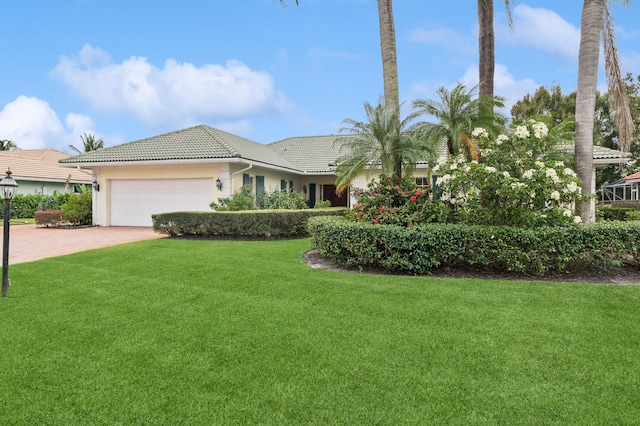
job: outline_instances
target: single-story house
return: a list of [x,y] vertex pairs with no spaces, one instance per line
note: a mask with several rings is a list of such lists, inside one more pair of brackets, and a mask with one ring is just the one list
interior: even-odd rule
[[[336,192],[335,177],[335,161],[341,154],[339,146],[334,143],[337,136],[294,137],[268,144],[262,144],[204,125],[193,127],[91,152],[60,160],[60,164],[67,167],[90,170],[93,176],[94,198],[94,224],[104,226],[152,226],[151,214],[175,211],[211,211],[209,204],[237,193],[245,185],[252,185],[257,199],[271,191],[290,190],[302,193],[311,208],[320,200],[329,200],[332,206],[350,206],[354,201],[350,191]],[[419,185],[427,185],[428,165],[420,162],[412,175]],[[353,187],[366,187],[370,177],[364,172],[352,182]]]
[[78,192],[80,185],[92,185],[92,172],[80,169],[70,169],[61,165],[58,161],[71,157],[70,155],[53,149],[33,149],[29,150],[22,150],[0,151],[0,178],[4,176],[9,167],[13,177],[18,185],[17,194],[34,194],[51,195],[55,192],[64,193]]

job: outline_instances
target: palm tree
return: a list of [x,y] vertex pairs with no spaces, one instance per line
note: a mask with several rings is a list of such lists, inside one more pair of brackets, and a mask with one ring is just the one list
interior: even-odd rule
[[413,108],[418,115],[427,115],[436,119],[437,123],[425,122],[417,124],[431,144],[436,145],[446,140],[449,155],[457,155],[464,151],[472,159],[479,159],[479,153],[470,136],[474,128],[482,127],[491,133],[496,133],[506,120],[501,114],[486,115],[481,113],[493,107],[504,107],[503,99],[495,96],[477,96],[477,86],[469,89],[464,84],[460,83],[450,91],[442,86],[437,90],[438,100],[417,100],[413,102]]
[[[395,30],[392,6],[392,0],[378,0],[377,2],[380,32],[380,41],[383,71],[384,102],[386,110],[387,120],[396,119],[395,127],[401,127],[400,116],[397,112],[399,108],[399,93],[396,49]],[[394,166],[394,175],[399,178],[402,176],[403,163],[401,158],[392,159]],[[398,149],[391,150],[392,153],[401,150],[398,146]],[[279,0],[283,5],[286,4],[285,0]],[[296,0],[298,6],[300,1]]]
[[341,157],[337,159],[336,182],[339,190],[346,188],[359,173],[366,169],[368,173],[381,169],[383,176],[389,177],[393,176],[400,177],[396,170],[398,161],[406,173],[413,171],[418,160],[432,151],[430,146],[425,143],[426,139],[422,138],[418,129],[409,125],[416,116],[412,114],[403,120],[400,119],[400,107],[389,117],[387,108],[382,98],[374,108],[369,102],[364,103],[367,120],[363,123],[352,119],[345,119],[342,123],[349,126],[340,129],[347,134],[336,139],[335,144],[340,145]]
[[[494,4],[493,0],[478,0],[479,47],[479,73],[480,95],[485,95],[494,96],[495,50],[494,23]],[[504,0],[507,13],[507,18],[510,28],[513,29],[513,23],[510,6],[510,0]]]
[[0,151],[6,151],[15,150],[19,148],[17,146],[13,141],[9,140],[0,140]]
[[[380,41],[383,71],[384,95],[384,101],[386,109],[387,121],[396,120],[394,126],[398,128],[401,127],[399,109],[399,92],[397,62],[395,31],[394,21],[392,9],[392,0],[377,0],[380,32]],[[392,158],[394,175],[399,178],[402,176],[402,158]]]
[[87,153],[88,152],[93,151],[104,148],[104,143],[102,139],[96,139],[94,135],[85,133],[80,136],[83,143],[84,150],[82,151],[72,145],[69,145],[70,149],[77,154]]
[[[608,8],[610,0],[584,0],[581,22],[581,36],[579,52],[578,77],[578,84],[576,100],[576,120],[575,159],[576,171],[581,180],[584,194],[589,197],[588,201],[579,203],[577,207],[583,222],[595,222],[595,200],[591,197],[595,190],[595,181],[593,163],[593,134],[597,89],[597,78],[601,32],[603,40],[605,64],[611,108],[611,113],[617,127],[620,147],[623,152],[628,151],[633,128],[625,84],[620,73],[619,60],[615,39],[613,21]],[[621,0],[625,4],[629,4],[631,0]]]

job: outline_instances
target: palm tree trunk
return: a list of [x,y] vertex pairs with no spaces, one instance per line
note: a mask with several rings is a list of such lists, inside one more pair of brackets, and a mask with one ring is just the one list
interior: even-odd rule
[[[392,0],[378,0],[378,9],[380,32],[380,43],[383,69],[384,95],[387,118],[390,121],[395,115],[397,119],[396,127],[399,128],[400,124],[400,116],[396,112],[399,108],[399,92],[395,33],[394,19],[392,9]],[[402,173],[402,163],[400,158],[396,154],[394,149],[390,149],[394,156],[394,173],[397,177],[401,177]]]
[[479,90],[479,95],[494,95],[494,90],[495,52],[494,22],[494,7],[493,0],[478,0],[479,47],[479,81],[480,85]]
[[575,157],[576,171],[582,182],[583,193],[588,196],[589,200],[579,203],[577,207],[583,222],[595,222],[595,200],[593,196],[595,189],[593,158],[593,134],[597,88],[597,77],[600,46],[600,39],[606,0],[584,0],[581,22],[581,37],[579,50],[578,81],[576,104],[576,124]]

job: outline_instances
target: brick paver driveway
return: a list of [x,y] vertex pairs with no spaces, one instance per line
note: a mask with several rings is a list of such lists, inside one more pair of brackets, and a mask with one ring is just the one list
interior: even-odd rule
[[[117,245],[132,242],[166,237],[166,235],[155,233],[151,227],[93,227],[73,229],[69,229],[38,227],[31,224],[11,225],[10,232],[9,263],[14,264],[33,261],[93,249]],[[0,220],[0,237],[4,231]]]

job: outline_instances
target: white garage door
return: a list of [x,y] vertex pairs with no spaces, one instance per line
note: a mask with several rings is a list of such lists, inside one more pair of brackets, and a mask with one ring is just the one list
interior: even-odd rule
[[112,226],[152,226],[151,214],[181,211],[211,211],[209,205],[213,200],[213,179],[167,179],[165,180],[111,180],[110,220]]

